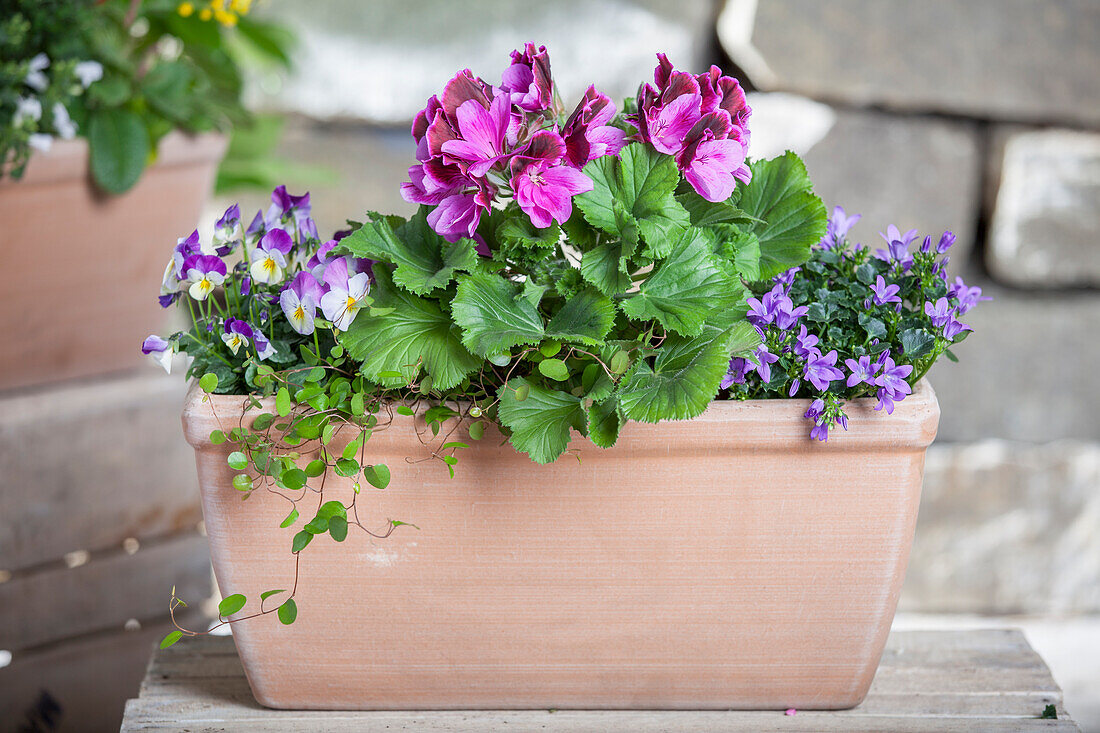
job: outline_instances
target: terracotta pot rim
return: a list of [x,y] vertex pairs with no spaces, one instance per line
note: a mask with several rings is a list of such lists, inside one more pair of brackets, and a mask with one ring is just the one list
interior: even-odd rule
[[[55,140],[49,152],[34,151],[23,176],[18,180],[7,178],[0,180],[0,190],[6,187],[49,184],[57,181],[88,177],[88,144],[86,139],[80,137],[70,140]],[[147,175],[150,169],[160,169],[183,165],[192,165],[204,162],[218,162],[223,157],[228,146],[228,136],[219,132],[210,132],[191,134],[178,130],[174,130],[162,138],[158,144],[156,161],[142,175]]]
[[[649,440],[690,432],[717,448],[759,448],[785,450],[794,445],[810,442],[825,450],[866,450],[870,445],[891,451],[900,448],[923,450],[933,442],[938,426],[940,411],[936,393],[927,379],[922,377],[909,397],[897,404],[890,415],[875,410],[876,398],[862,398],[846,401],[846,411],[850,419],[849,430],[833,429],[827,444],[808,439],[810,424],[804,415],[813,400],[804,398],[794,399],[713,400],[703,414],[688,420],[653,423],[627,422],[619,436],[642,437]],[[245,412],[244,403],[250,395],[213,394],[206,403],[196,380],[192,381],[186,397],[182,416],[186,438],[196,448],[210,444],[209,439],[212,424],[218,422],[213,413],[222,420],[238,418]],[[255,397],[266,410],[274,408],[274,397]],[[587,438],[576,435],[570,444],[589,443]],[[394,420],[415,418],[395,415]]]

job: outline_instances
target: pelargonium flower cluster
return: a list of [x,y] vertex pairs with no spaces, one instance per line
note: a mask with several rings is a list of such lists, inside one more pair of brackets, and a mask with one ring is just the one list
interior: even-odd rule
[[811,438],[825,441],[835,425],[847,429],[848,419],[843,409],[843,400],[866,396],[877,398],[875,409],[890,414],[937,358],[972,329],[957,319],[985,299],[979,287],[970,287],[959,277],[949,286],[946,281],[947,254],[956,238],[946,231],[935,246],[930,235],[913,251],[917,231],[902,233],[892,225],[882,236],[887,246],[872,253],[861,245],[850,246],[846,236],[858,219],[837,206],[809,262],[775,277],[771,289],[748,300],[748,319],[760,334],[761,344],[749,358],[732,358],[723,386],[733,397],[804,396],[812,400],[804,416],[812,422]]
[[239,205],[234,204],[217,220],[211,241],[202,240],[197,230],[177,242],[163,276],[159,301],[163,308],[184,299],[194,322],[194,328],[165,339],[155,335],[146,338],[141,350],[168,371],[173,353],[184,351],[204,362],[214,360],[231,367],[243,360],[295,360],[295,342],[311,337],[314,347],[319,349],[319,324],[334,332],[346,331],[361,310],[370,303],[371,260],[346,256],[333,256],[340,235],[321,243],[312,217],[309,194],[291,196],[281,185],[273,192],[269,209],[258,211],[247,228],[243,227]]
[[435,207],[427,219],[434,230],[449,241],[475,236],[481,216],[489,212],[494,202],[513,198],[536,226],[544,229],[553,221],[564,222],[572,214],[572,197],[593,189],[593,182],[579,170],[592,159],[618,153],[625,143],[625,132],[609,124],[617,111],[611,100],[591,86],[575,109],[562,123],[546,48],[529,43],[523,49],[512,52],[512,62],[496,87],[465,69],[448,82],[441,95],[432,96],[414,120],[411,132],[417,144],[417,164],[409,168],[410,181],[400,187],[406,201]]
[[675,70],[664,54],[658,54],[659,62],[654,74],[655,87],[647,83],[641,87],[637,100],[638,112],[626,118],[637,130],[634,139],[652,144],[658,151],[675,156],[678,167],[697,193],[712,202],[724,201],[731,195],[738,181],[747,182],[752,178],[746,159],[750,139],[748,121],[751,111],[739,82],[734,78],[722,75],[718,66],[712,66],[708,73],[695,75]]

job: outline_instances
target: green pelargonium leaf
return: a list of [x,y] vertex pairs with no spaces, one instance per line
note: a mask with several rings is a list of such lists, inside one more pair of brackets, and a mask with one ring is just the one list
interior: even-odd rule
[[615,316],[615,308],[612,300],[591,287],[572,297],[550,321],[546,328],[546,335],[551,338],[597,346],[601,344],[613,325]]
[[516,286],[501,275],[479,272],[460,278],[456,295],[452,302],[452,313],[454,320],[463,330],[462,343],[473,353],[483,357],[508,351],[516,346],[539,343],[546,333],[541,317],[530,301],[519,294]]
[[476,243],[465,237],[451,244],[433,231],[426,220],[427,208],[422,206],[417,214],[406,222],[395,228],[389,218],[380,217],[375,221],[366,223],[340,242],[340,248],[356,256],[380,260],[397,265],[392,277],[394,283],[418,295],[423,295],[448,285],[457,270],[471,270],[477,264]]
[[641,285],[639,292],[622,303],[622,311],[629,317],[636,320],[656,320],[669,330],[682,335],[692,337],[700,333],[713,311],[732,311],[742,306],[746,292],[739,279],[730,274],[721,264],[714,253],[712,234],[700,228],[690,228],[684,232],[672,246],[669,255]]
[[727,371],[731,354],[743,354],[760,344],[759,335],[748,322],[742,320],[727,331],[708,326],[695,338],[672,335],[660,346],[653,367],[645,361],[639,361],[620,386],[618,396],[623,414],[627,419],[651,423],[667,420],[690,419],[702,413],[718,392],[720,383]]
[[752,178],[751,183],[737,188],[732,198],[746,214],[763,221],[746,226],[745,230],[754,233],[759,241],[760,259],[759,277],[763,280],[772,278],[790,268],[801,264],[809,258],[811,246],[821,240],[826,230],[827,216],[824,204],[812,191],[812,184],[802,161],[791,151],[783,155],[766,161],[756,161],[751,164]]
[[[512,431],[511,443],[519,451],[528,453],[535,462],[543,464],[551,462],[560,456],[568,446],[571,428],[582,429],[586,418],[580,398],[565,392],[549,389],[537,384],[532,384],[521,378],[512,378],[501,391],[498,413],[500,421]],[[517,400],[517,392],[526,392],[525,399]]]
[[371,291],[377,305],[394,308],[392,312],[380,316],[360,315],[341,339],[348,355],[362,362],[360,370],[369,380],[386,387],[405,386],[414,379],[422,364],[431,377],[436,388],[442,390],[452,389],[482,363],[463,346],[458,329],[436,303],[395,288],[386,267],[375,267],[376,284]]
[[[603,156],[587,164],[583,171],[594,182],[594,189],[573,199],[589,223],[613,235],[630,237],[629,227],[635,223],[654,256],[664,256],[668,243],[675,240],[680,232],[690,224],[689,214],[673,196],[681,176],[673,156],[662,154],[647,145],[636,143],[625,146],[618,156]],[[622,206],[617,212],[616,203]]]

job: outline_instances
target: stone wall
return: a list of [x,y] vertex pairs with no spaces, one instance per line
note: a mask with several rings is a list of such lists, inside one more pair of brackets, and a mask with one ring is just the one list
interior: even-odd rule
[[567,96],[591,79],[615,96],[629,95],[653,67],[653,52],[665,49],[677,65],[702,71],[711,61],[739,71],[753,92],[753,154],[766,157],[790,147],[803,155],[825,202],[865,215],[853,235],[870,244],[889,223],[934,234],[951,228],[958,236],[951,269],[995,298],[967,315],[975,331],[958,350],[962,361],[938,365],[931,375],[943,409],[938,443],[930,453],[924,505],[902,605],[905,610],[987,613],[1100,613],[1100,473],[1100,389],[1094,376],[1100,353],[1100,77],[1100,4],[1092,0],[829,0],[681,0],[569,0],[537,6],[485,0],[459,4],[428,0],[363,4],[345,0],[275,6],[305,38],[301,72],[278,91],[276,106],[297,113],[281,149],[289,159],[323,164],[338,175],[331,181],[300,179],[293,188],[314,190],[318,219],[334,227],[342,217],[369,209],[408,212],[396,189],[414,153],[406,121],[455,70],[466,67],[491,77],[506,63],[508,50],[528,39],[547,44]]

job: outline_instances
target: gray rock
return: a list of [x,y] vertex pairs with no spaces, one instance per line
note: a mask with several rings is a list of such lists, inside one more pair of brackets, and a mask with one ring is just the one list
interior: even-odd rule
[[979,205],[980,167],[980,143],[974,125],[936,119],[837,109],[835,122],[824,137],[803,155],[816,190],[830,209],[839,203],[849,214],[860,213],[863,217],[852,230],[854,240],[877,247],[881,241],[877,233],[894,223],[903,231],[913,228],[936,237],[948,228],[959,236],[951,259],[960,273],[972,247]]
[[1012,284],[1034,288],[1100,284],[1100,242],[1096,239],[1100,228],[1100,134],[1065,130],[1039,130],[1011,134],[1004,143],[1000,166],[1000,180],[986,254],[989,267],[998,278]]
[[466,68],[496,84],[509,61],[509,51],[531,41],[548,47],[565,104],[572,106],[591,82],[616,99],[634,95],[640,82],[652,79],[656,51],[665,51],[678,66],[699,70],[709,58],[714,9],[713,0],[682,0],[672,5],[658,0],[574,0],[537,4],[484,0],[459,3],[442,0],[392,0],[364,3],[357,0],[317,0],[307,3],[274,3],[268,12],[294,29],[301,42],[295,57],[297,72],[278,93],[274,105],[320,118],[356,118],[379,123],[405,123],[459,70]]
[[1100,522],[1100,444],[1071,441],[1036,445],[998,441],[985,441],[969,445],[935,446],[929,451],[925,472],[924,489],[914,545],[900,605],[903,610],[981,613],[1095,613],[1100,610]]
[[1092,0],[924,0],[837,0],[829,3],[815,0],[729,0],[719,19],[719,38],[732,59],[745,70],[760,89],[793,91],[824,99],[913,110],[933,110],[1006,120],[1100,124],[1100,5]]
[[1098,392],[1095,365],[1100,362],[1100,296],[1082,291],[1059,296],[1022,293],[998,286],[985,279],[967,277],[970,285],[979,285],[994,300],[982,303],[963,318],[975,329],[965,341],[952,348],[961,361],[955,364],[943,359],[929,373],[941,404],[940,441],[971,441],[994,437],[1018,441],[1041,442],[1065,439],[1100,441],[1100,417],[1095,398]]

